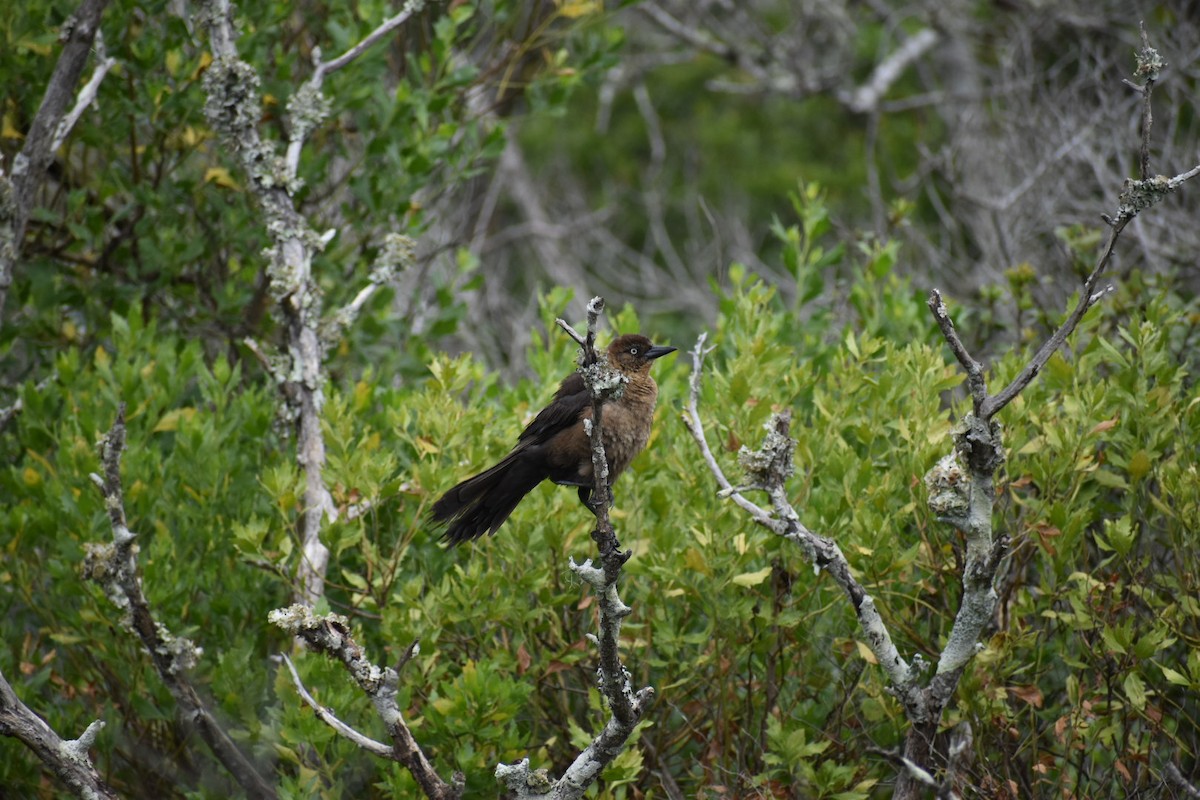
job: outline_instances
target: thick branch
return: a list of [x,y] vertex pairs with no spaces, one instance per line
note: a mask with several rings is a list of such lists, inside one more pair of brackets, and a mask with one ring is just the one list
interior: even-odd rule
[[89,760],[88,753],[98,733],[106,723],[96,720],[75,740],[65,741],[43,720],[23,704],[0,671],[0,734],[16,738],[29,748],[75,796],[89,800],[117,800],[118,795],[104,782]]
[[231,740],[201,699],[186,674],[197,662],[203,651],[187,639],[175,636],[163,625],[155,620],[142,590],[138,574],[136,536],[127,526],[120,472],[120,461],[125,445],[126,430],[123,403],[112,427],[100,443],[100,454],[105,478],[93,473],[90,477],[102,493],[113,533],[112,544],[88,544],[84,566],[85,577],[99,584],[112,602],[124,612],[122,623],[139,638],[161,679],[177,703],[179,715],[184,721],[193,725],[220,762],[231,774],[249,797],[273,800],[276,796],[275,790]]
[[281,384],[287,415],[297,429],[297,460],[305,475],[301,524],[301,556],[297,571],[296,599],[314,606],[323,595],[329,551],[320,538],[325,515],[336,518],[336,509],[324,480],[325,449],[320,420],[323,406],[324,350],[318,331],[321,311],[320,295],[311,274],[311,260],[323,243],[296,209],[290,193],[298,186],[277,154],[274,145],[261,137],[257,127],[261,112],[258,91],[259,77],[252,67],[239,59],[228,0],[207,0],[202,18],[208,29],[214,60],[203,77],[208,98],[205,111],[210,123],[233,153],[239,157],[250,180],[250,187],[263,209],[265,226],[272,239],[268,269],[272,293],[283,316],[288,363],[281,373],[286,378]]
[[[351,637],[347,618],[335,614],[316,616],[302,603],[290,607],[269,612],[268,621],[302,640],[312,649],[325,654],[341,662],[359,687],[370,699],[393,741],[387,753],[378,752],[375,741],[368,745],[355,741],[370,752],[396,761],[408,769],[427,797],[433,800],[455,800],[463,796],[464,778],[461,773],[455,773],[450,783],[443,781],[418,744],[404,720],[397,702],[398,675],[395,669],[375,665],[367,659],[363,650]],[[336,728],[345,735],[342,728]]]
[[[9,177],[0,170],[0,316],[12,281],[12,273],[22,248],[25,229],[31,212],[34,196],[61,140],[58,136],[99,28],[100,18],[109,0],[83,0],[75,14],[65,21],[60,32],[63,48],[49,82],[41,104],[25,137],[25,144],[13,161]],[[81,95],[76,105],[78,113],[73,112],[72,123],[83,111]],[[102,63],[96,68],[100,80],[109,68]]]

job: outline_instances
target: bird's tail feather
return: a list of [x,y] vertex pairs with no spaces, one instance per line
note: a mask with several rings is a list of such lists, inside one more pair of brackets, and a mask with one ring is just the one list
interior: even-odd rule
[[524,497],[544,479],[544,471],[537,469],[520,450],[510,454],[493,467],[460,483],[445,493],[432,507],[432,516],[435,521],[448,524],[441,540],[456,545],[493,533],[500,527]]

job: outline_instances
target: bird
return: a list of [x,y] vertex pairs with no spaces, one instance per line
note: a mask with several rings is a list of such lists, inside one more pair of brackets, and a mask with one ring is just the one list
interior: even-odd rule
[[[594,481],[591,443],[584,424],[593,414],[591,393],[579,371],[565,377],[551,402],[525,427],[513,449],[494,466],[455,485],[433,504],[431,514],[434,523],[447,526],[440,539],[454,546],[495,533],[529,492],[547,478],[558,485],[578,487],[579,500],[595,514],[597,510],[591,502]],[[619,397],[603,401],[601,422],[610,486],[648,442],[657,396],[657,385],[649,373],[654,361],[677,350],[673,347],[655,345],[642,334],[619,334],[607,348],[608,365],[628,378]]]

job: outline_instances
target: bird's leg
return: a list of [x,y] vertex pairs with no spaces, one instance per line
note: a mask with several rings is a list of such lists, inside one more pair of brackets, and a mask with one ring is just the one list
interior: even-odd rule
[[590,510],[593,514],[598,516],[598,508],[592,502],[591,497],[593,493],[593,487],[590,485],[580,485],[578,488],[578,496],[582,504]]
[[[593,498],[594,490],[592,485],[580,485],[578,488],[578,494],[580,501],[598,518],[601,505],[601,501]],[[608,506],[611,507],[613,503],[612,485],[609,483]]]

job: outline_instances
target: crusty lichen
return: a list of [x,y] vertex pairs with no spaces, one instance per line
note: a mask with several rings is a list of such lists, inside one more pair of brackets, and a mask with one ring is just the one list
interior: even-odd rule
[[966,519],[970,508],[970,475],[964,470],[955,452],[941,458],[934,467],[927,472],[923,479],[929,493],[927,502],[929,509],[940,519],[947,520]]
[[767,488],[781,485],[794,474],[792,455],[796,441],[785,434],[790,415],[785,419],[784,415],[774,413],[763,426],[768,431],[760,448],[756,450],[752,450],[744,445],[738,450],[738,460],[754,487]]

